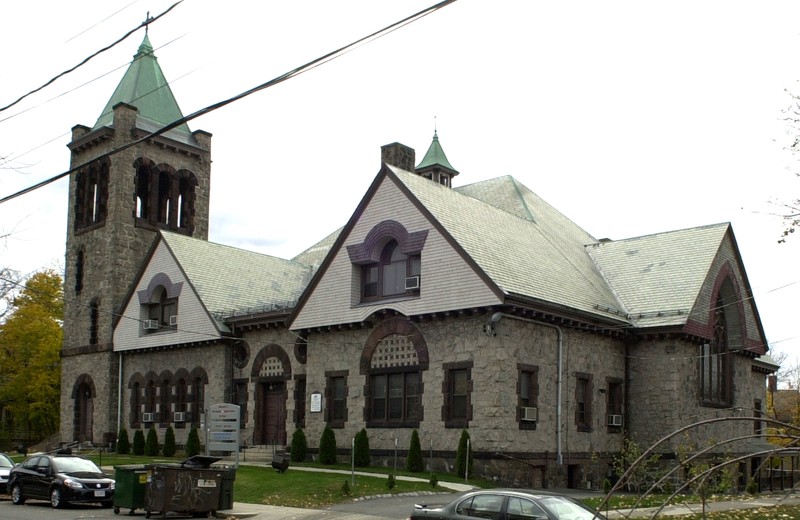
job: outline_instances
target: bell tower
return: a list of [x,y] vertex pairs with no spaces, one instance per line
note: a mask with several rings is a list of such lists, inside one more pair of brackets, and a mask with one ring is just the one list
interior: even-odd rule
[[93,127],[79,125],[72,128],[70,175],[65,271],[64,339],[62,349],[61,442],[84,441],[106,445],[115,439],[118,431],[119,361],[113,345],[113,330],[121,303],[161,229],[207,240],[209,223],[210,157],[211,133],[190,130],[186,122],[156,137],[150,134],[184,117],[156,59],[146,34],[133,60]]

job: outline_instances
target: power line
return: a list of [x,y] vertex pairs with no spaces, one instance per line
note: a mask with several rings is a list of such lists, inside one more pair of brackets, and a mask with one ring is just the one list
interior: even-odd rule
[[286,81],[343,55],[357,47],[378,39],[396,30],[455,2],[457,0],[444,0],[436,4],[359,39],[289,71],[275,78],[227,99],[213,104],[178,119],[155,131],[137,140],[128,143],[112,150],[74,168],[0,199],[0,204],[4,203],[48,185],[85,167],[92,162],[105,158],[137,145],[149,139],[163,134],[194,119],[207,114],[258,92]]
[[149,18],[133,29],[111,44],[97,51],[83,60],[79,63],[55,76],[40,86],[30,91],[4,107],[0,107],[0,112],[7,110],[29,96],[43,89],[53,83],[60,78],[74,71],[88,62],[95,57],[119,44],[131,35],[143,27],[147,27],[150,24],[168,13],[184,0],[179,0],[165,11],[154,18]]

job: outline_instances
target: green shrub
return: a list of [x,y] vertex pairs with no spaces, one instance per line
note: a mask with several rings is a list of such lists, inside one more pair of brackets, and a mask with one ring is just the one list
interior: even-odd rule
[[424,469],[424,462],[418,433],[415,428],[412,432],[408,455],[406,462],[406,469],[411,472],[422,472]]
[[125,455],[130,453],[131,447],[129,437],[126,429],[122,428],[119,433],[117,441],[117,453],[120,454]]
[[157,433],[155,427],[151,426],[147,434],[145,444],[144,454],[148,456],[157,456],[159,453],[159,443]]
[[328,426],[326,426],[322,433],[319,450],[320,463],[325,464],[335,464],[337,460],[336,457],[336,440],[334,431]]
[[345,496],[350,496],[351,492],[349,481],[345,479],[341,488],[342,495]]
[[177,452],[174,431],[171,425],[166,430],[162,452],[165,457],[173,457]]
[[363,429],[357,433],[354,440],[354,465],[357,467],[365,467],[369,466],[371,462],[370,453],[369,441],[366,429]]
[[133,455],[144,455],[145,451],[145,439],[144,434],[142,430],[136,430],[133,441]]
[[395,487],[396,483],[396,480],[394,474],[389,474],[387,478],[386,485],[387,489],[391,490]]
[[435,472],[430,474],[429,482],[431,486],[431,487],[436,488],[438,484],[438,478]]
[[462,432],[459,442],[456,455],[455,468],[456,474],[461,477],[466,477],[468,473],[471,474],[473,463],[473,458],[471,445],[468,447],[470,436],[465,428]]
[[187,457],[191,457],[200,454],[201,448],[198,430],[193,424],[189,433],[187,440],[185,449]]
[[303,430],[298,427],[293,434],[291,444],[291,460],[294,462],[304,462],[307,455],[307,441]]

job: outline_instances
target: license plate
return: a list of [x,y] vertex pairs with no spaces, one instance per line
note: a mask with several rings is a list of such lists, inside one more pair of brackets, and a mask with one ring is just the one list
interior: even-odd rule
[[94,492],[94,496],[97,497],[105,497],[105,491],[101,490],[97,490],[95,491]]

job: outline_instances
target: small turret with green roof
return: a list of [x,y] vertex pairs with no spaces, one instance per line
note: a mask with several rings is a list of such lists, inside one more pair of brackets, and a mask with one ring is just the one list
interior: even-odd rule
[[432,142],[429,147],[423,159],[415,168],[416,173],[433,181],[452,188],[452,178],[459,173],[449,162],[440,144],[437,131],[435,130]]

